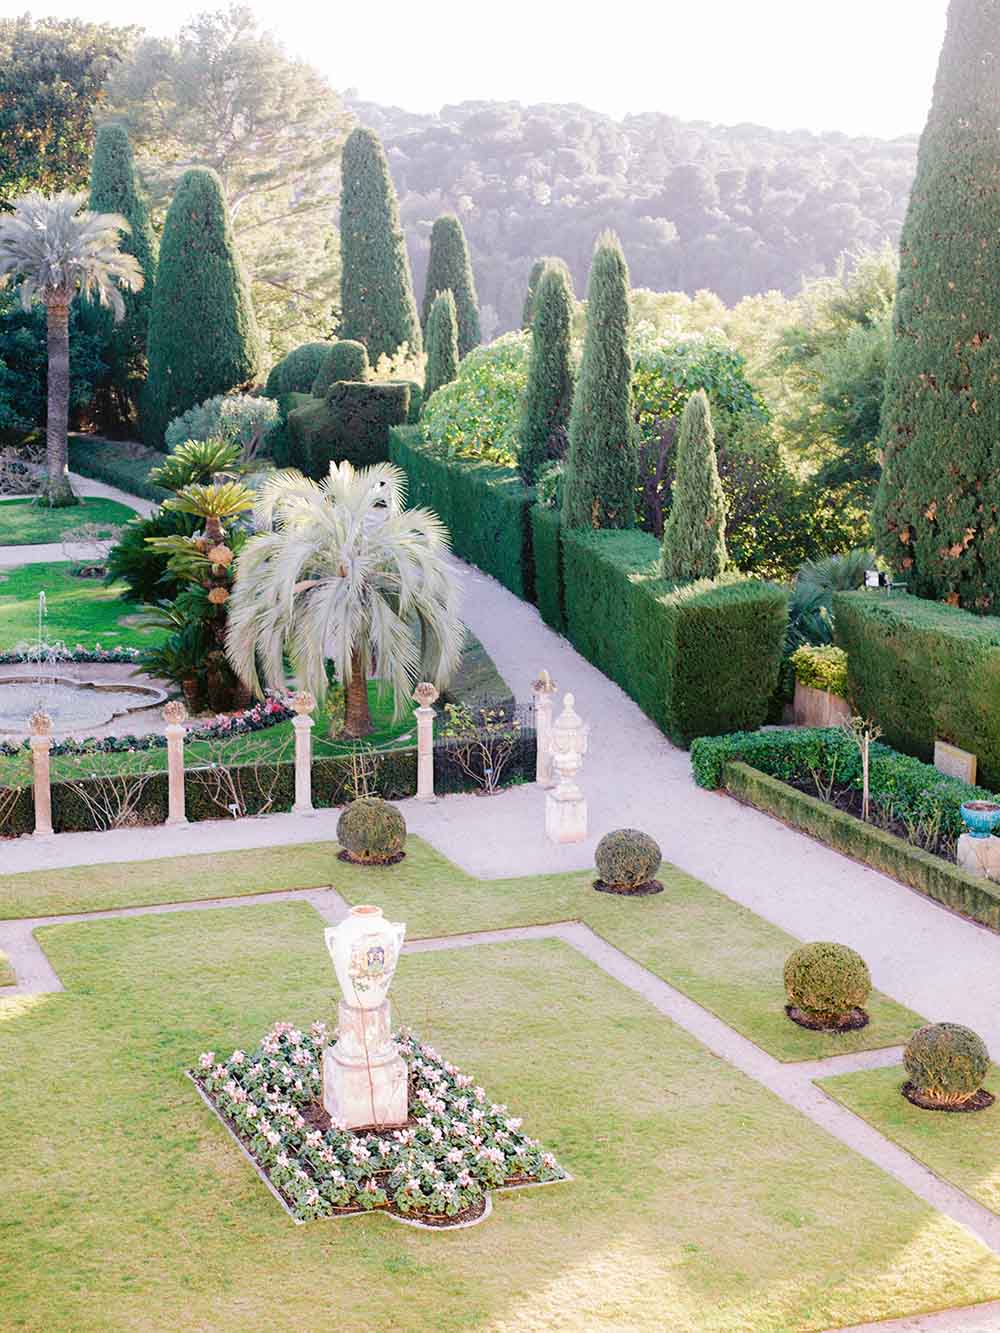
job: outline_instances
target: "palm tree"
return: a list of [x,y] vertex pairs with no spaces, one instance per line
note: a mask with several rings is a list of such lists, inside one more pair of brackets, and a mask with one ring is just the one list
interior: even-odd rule
[[13,215],[0,217],[0,281],[16,280],[25,310],[36,297],[46,306],[48,338],[47,477],[44,499],[52,507],[77,503],[68,480],[69,308],[79,294],[110,308],[117,323],[126,313],[120,286],[136,292],[144,283],[138,259],[119,250],[120,233],[131,230],[125,218],[116,214],[98,214],[83,210],[86,195],[63,192],[48,198],[38,192],[25,195],[15,203]]
[[265,485],[255,515],[258,528],[268,529],[251,538],[241,552],[229,610],[227,650],[233,669],[252,690],[262,692],[258,663],[268,687],[284,688],[286,656],[301,685],[321,700],[327,688],[326,663],[330,660],[346,691],[344,733],[355,738],[372,731],[367,688],[369,673],[392,684],[397,720],[419,675],[445,686],[459,663],[465,631],[457,615],[458,590],[447,564],[448,534],[437,516],[423,509],[404,510],[405,477],[401,470],[384,462],[357,471],[344,461],[319,484],[294,471],[280,472]]

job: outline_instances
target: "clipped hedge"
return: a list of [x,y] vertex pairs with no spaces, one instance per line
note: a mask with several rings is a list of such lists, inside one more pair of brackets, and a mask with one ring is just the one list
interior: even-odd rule
[[166,455],[149,451],[136,458],[133,446],[120,442],[98,439],[87,436],[74,436],[69,439],[68,451],[70,471],[115,487],[127,493],[159,503],[171,496],[171,492],[147,481],[148,472],[165,461]]
[[530,509],[531,532],[534,563],[536,601],[543,620],[561,635],[566,627],[561,524],[560,514],[557,509],[535,504]]
[[959,867],[888,832],[866,824],[854,816],[743,763],[730,761],[723,766],[722,783],[734,797],[769,813],[838,850],[910,886],[922,894],[996,930],[1000,930],[1000,887],[985,879],[973,877]]
[[451,684],[441,694],[441,705],[449,703],[475,710],[487,706],[503,709],[509,716],[513,716],[516,703],[512,690],[497,668],[493,660],[479,639],[466,628],[461,664]]
[[849,685],[859,713],[877,720],[887,743],[922,758],[931,758],[936,737],[976,753],[981,781],[1000,787],[1000,617],[984,617],[942,604],[903,595],[859,591],[835,593],[833,602],[837,641],[849,654]]
[[821,646],[803,645],[792,654],[790,660],[798,683],[806,687],[831,693],[843,698],[847,698],[848,680],[847,654],[840,648],[830,645]]
[[331,463],[348,461],[358,468],[389,460],[388,434],[391,427],[405,423],[409,409],[410,390],[408,383],[381,383],[362,381],[337,381],[331,385],[326,397],[312,399],[288,413],[283,447],[287,453],[287,462],[317,480],[328,474]]
[[522,599],[533,600],[534,588],[530,514],[534,493],[523,484],[517,470],[466,459],[457,460],[439,452],[423,440],[420,430],[413,426],[393,429],[389,435],[390,459],[405,471],[408,479],[408,504],[434,510],[449,529],[455,554],[481,568]]
[[577,530],[562,532],[566,617],[568,637],[586,658],[618,683],[677,745],[688,746],[695,737],[759,727],[766,719],[770,699],[776,685],[787,622],[788,591],[777,585],[731,576],[674,587],[659,577],[659,544],[652,535],[635,531]]

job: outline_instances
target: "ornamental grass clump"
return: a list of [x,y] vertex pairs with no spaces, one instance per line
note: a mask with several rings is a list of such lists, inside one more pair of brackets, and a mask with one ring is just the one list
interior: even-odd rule
[[361,797],[350,803],[341,814],[337,826],[337,840],[341,844],[346,859],[354,863],[366,865],[385,865],[401,859],[404,854],[406,827],[404,817],[394,805],[375,797]]
[[609,832],[600,840],[595,853],[595,861],[600,877],[597,886],[619,893],[646,892],[660,891],[662,887],[653,879],[661,863],[661,849],[653,838],[639,830],[627,828]]
[[871,991],[871,977],[867,966],[858,953],[844,945],[828,942],[815,942],[802,945],[789,956],[784,966],[784,980],[789,1002],[786,1011],[793,1020],[806,1027],[825,1030],[839,1030],[864,1026],[868,1020],[863,1008]]
[[990,1057],[984,1042],[975,1032],[959,1024],[945,1022],[923,1026],[911,1038],[904,1051],[904,1063],[909,1079],[903,1090],[908,1099],[928,1109],[955,1110],[981,1109],[992,1103],[993,1098],[982,1090],[980,1085],[990,1069]]

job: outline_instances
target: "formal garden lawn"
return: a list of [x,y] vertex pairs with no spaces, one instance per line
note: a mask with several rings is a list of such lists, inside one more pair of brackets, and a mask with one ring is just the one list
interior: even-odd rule
[[50,926],[38,934],[67,991],[0,1002],[0,1049],[18,1078],[3,1080],[0,1144],[5,1164],[2,1326],[34,1330],[337,1325],[416,1329],[564,1327],[568,1310],[579,1324],[636,1328],[817,1329],[1000,1295],[1000,1263],[964,1231],[709,1052],[560,941],[521,942],[405,957],[393,988],[394,1013],[478,1079],[552,1149],[576,1178],[571,1184],[499,1196],[493,1217],[479,1227],[445,1236],[414,1231],[381,1216],[292,1225],[183,1075],[202,1049],[251,1048],[274,1019],[331,1018],[333,980],[319,916],[304,902]]
[[6,954],[0,949],[0,986],[6,986],[13,985],[16,980],[14,971]]
[[36,645],[38,637],[38,594],[45,591],[47,611],[44,633],[48,641],[62,642],[71,649],[78,644],[91,649],[99,643],[105,648],[147,646],[162,637],[161,630],[140,628],[134,623],[139,607],[121,600],[121,586],[105,586],[100,580],[84,579],[74,576],[68,561],[34,563],[0,570],[0,651],[8,651],[20,644]]
[[86,524],[97,524],[107,528],[122,526],[135,516],[136,510],[116,501],[99,497],[82,497],[76,506],[54,509],[38,505],[31,499],[0,500],[0,546],[59,542],[66,532]]

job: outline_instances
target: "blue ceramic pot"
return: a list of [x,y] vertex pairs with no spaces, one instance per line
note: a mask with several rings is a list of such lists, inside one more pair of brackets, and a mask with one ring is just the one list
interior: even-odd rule
[[984,801],[972,801],[961,804],[960,813],[969,835],[975,838],[986,838],[991,836],[993,830],[1000,821],[1000,803],[996,803]]

